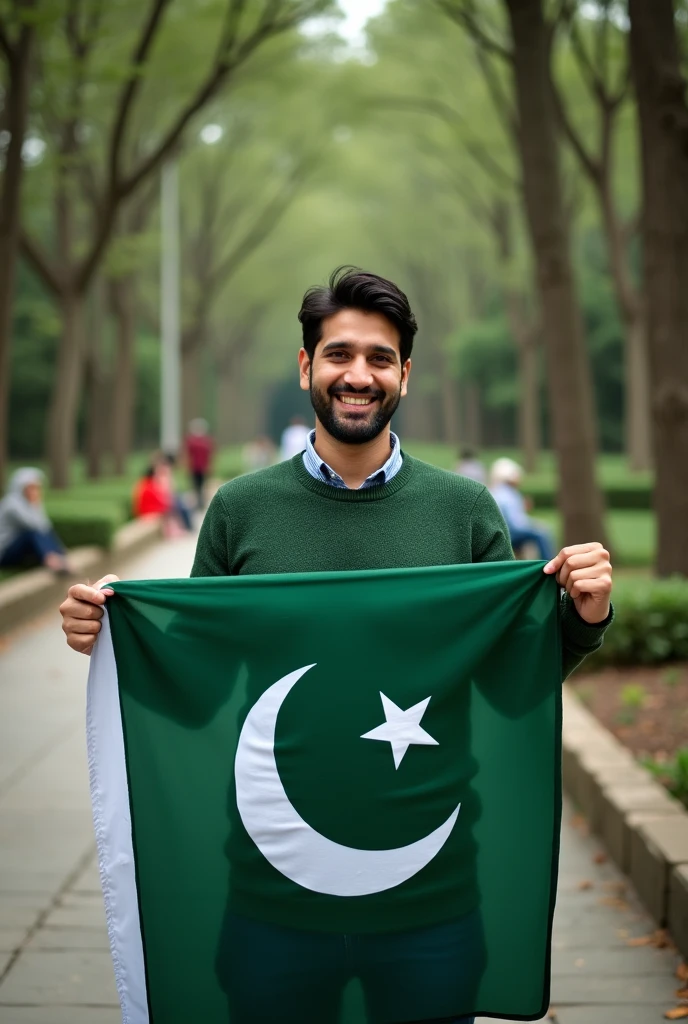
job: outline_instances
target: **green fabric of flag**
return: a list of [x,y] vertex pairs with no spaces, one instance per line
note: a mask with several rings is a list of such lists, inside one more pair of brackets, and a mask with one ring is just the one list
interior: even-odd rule
[[546,1013],[561,804],[560,758],[561,668],[557,585],[538,562],[508,562],[410,569],[115,583],[89,676],[88,741],[95,825],[112,952],[125,1024],[354,1024],[448,1019],[473,1014],[532,1020]]

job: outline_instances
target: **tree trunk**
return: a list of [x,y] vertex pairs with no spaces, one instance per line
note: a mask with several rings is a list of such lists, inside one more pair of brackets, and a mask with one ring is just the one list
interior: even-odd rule
[[604,539],[603,499],[595,478],[596,432],[589,363],[585,343],[582,320],[571,266],[567,220],[564,206],[559,165],[557,128],[550,82],[550,43],[540,0],[506,0],[513,42],[513,71],[519,119],[519,153],[523,177],[526,214],[536,268],[536,280],[542,315],[554,440],[559,472],[559,504],[563,517],[566,544]]
[[59,296],[59,301],[62,320],[62,334],[59,350],[51,404],[48,417],[48,433],[46,445],[51,485],[56,488],[65,488],[69,485],[71,460],[74,453],[75,439],[83,356],[83,297],[71,291]]
[[33,27],[24,25],[9,64],[3,99],[6,127],[9,138],[0,194],[0,490],[4,485],[8,456],[8,425],[11,339],[16,270],[19,246],[21,189],[23,173],[22,150],[28,118],[31,54],[34,32]]
[[86,424],[84,444],[84,451],[86,462],[86,475],[88,479],[97,479],[101,476],[103,455],[105,450],[107,437],[107,415],[109,400],[103,356],[103,299],[101,282],[96,280],[89,299],[88,336],[84,346],[87,351],[84,378],[84,390],[86,398]]
[[512,212],[509,205],[501,202],[495,206],[493,225],[503,280],[504,303],[509,329],[517,351],[519,391],[517,416],[519,445],[526,472],[535,472],[540,448],[538,351],[539,328],[528,311],[526,296],[511,283],[514,276],[514,256],[512,232]]
[[458,383],[450,374],[449,369],[445,366],[441,376],[440,386],[441,392],[443,435],[442,440],[454,448],[458,446],[460,439],[460,427],[458,397]]
[[182,376],[182,425],[183,433],[187,428],[189,421],[194,418],[202,415],[201,382],[201,371],[202,361],[205,345],[205,325],[197,321],[184,331],[182,339],[182,364],[181,368]]
[[467,383],[464,389],[464,436],[467,443],[472,447],[478,449],[482,446],[482,427],[480,393],[478,385],[474,383]]
[[654,460],[656,469],[655,506],[658,522],[657,572],[662,575],[678,573],[688,577],[688,364],[688,112],[672,0],[629,0],[631,57],[638,111],[643,190],[643,217],[644,281],[647,306]]
[[519,445],[521,450],[525,470],[529,473],[536,472],[540,447],[540,412],[537,331],[529,328],[519,337],[518,352],[519,395],[518,420]]
[[652,446],[652,428],[650,398],[649,366],[646,324],[643,312],[639,311],[638,315],[626,323],[625,366],[626,400],[625,425],[625,443],[630,469],[634,471],[647,471],[653,467]]
[[625,341],[625,403],[624,424],[625,446],[630,469],[638,471],[649,470],[652,466],[650,396],[645,308],[642,296],[632,281],[628,260],[627,245],[614,203],[611,179],[612,172],[609,155],[606,167],[593,183],[599,200],[601,218],[606,238],[616,302],[624,329]]
[[126,470],[126,462],[133,445],[136,389],[135,364],[134,356],[135,352],[136,317],[135,306],[135,282],[132,275],[110,279],[108,286],[108,296],[110,311],[115,323],[115,357],[112,420],[112,444],[114,471],[116,475],[123,475]]

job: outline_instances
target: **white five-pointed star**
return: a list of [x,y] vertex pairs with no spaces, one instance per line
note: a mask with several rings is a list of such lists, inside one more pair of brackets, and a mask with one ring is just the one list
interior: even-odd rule
[[386,722],[365,734],[361,738],[386,741],[390,742],[396,770],[398,768],[410,744],[423,745],[440,745],[419,724],[432,697],[428,697],[405,711],[401,709],[380,691]]

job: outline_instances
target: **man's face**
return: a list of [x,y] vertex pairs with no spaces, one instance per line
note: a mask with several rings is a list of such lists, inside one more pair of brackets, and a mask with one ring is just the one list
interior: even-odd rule
[[303,390],[309,390],[312,404],[319,421],[328,433],[338,441],[351,444],[363,444],[375,438],[388,424],[406,390],[411,361],[401,364],[398,331],[382,314],[347,309],[323,320],[322,338],[316,347],[312,363],[304,349],[299,352],[300,385]]

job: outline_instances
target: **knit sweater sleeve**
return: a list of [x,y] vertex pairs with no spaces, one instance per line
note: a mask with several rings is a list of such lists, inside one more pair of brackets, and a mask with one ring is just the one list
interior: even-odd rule
[[231,528],[230,516],[221,489],[213,497],[206,512],[199,535],[191,577],[227,576],[232,574],[229,558],[229,543]]
[[[567,678],[581,663],[587,655],[593,653],[602,646],[605,630],[613,620],[613,608],[606,620],[598,624],[590,624],[581,618],[568,594],[563,593],[560,604],[560,617],[562,640],[562,679]],[[513,555],[507,526],[495,501],[488,489],[484,488],[476,500],[471,519],[473,561],[511,560]]]

